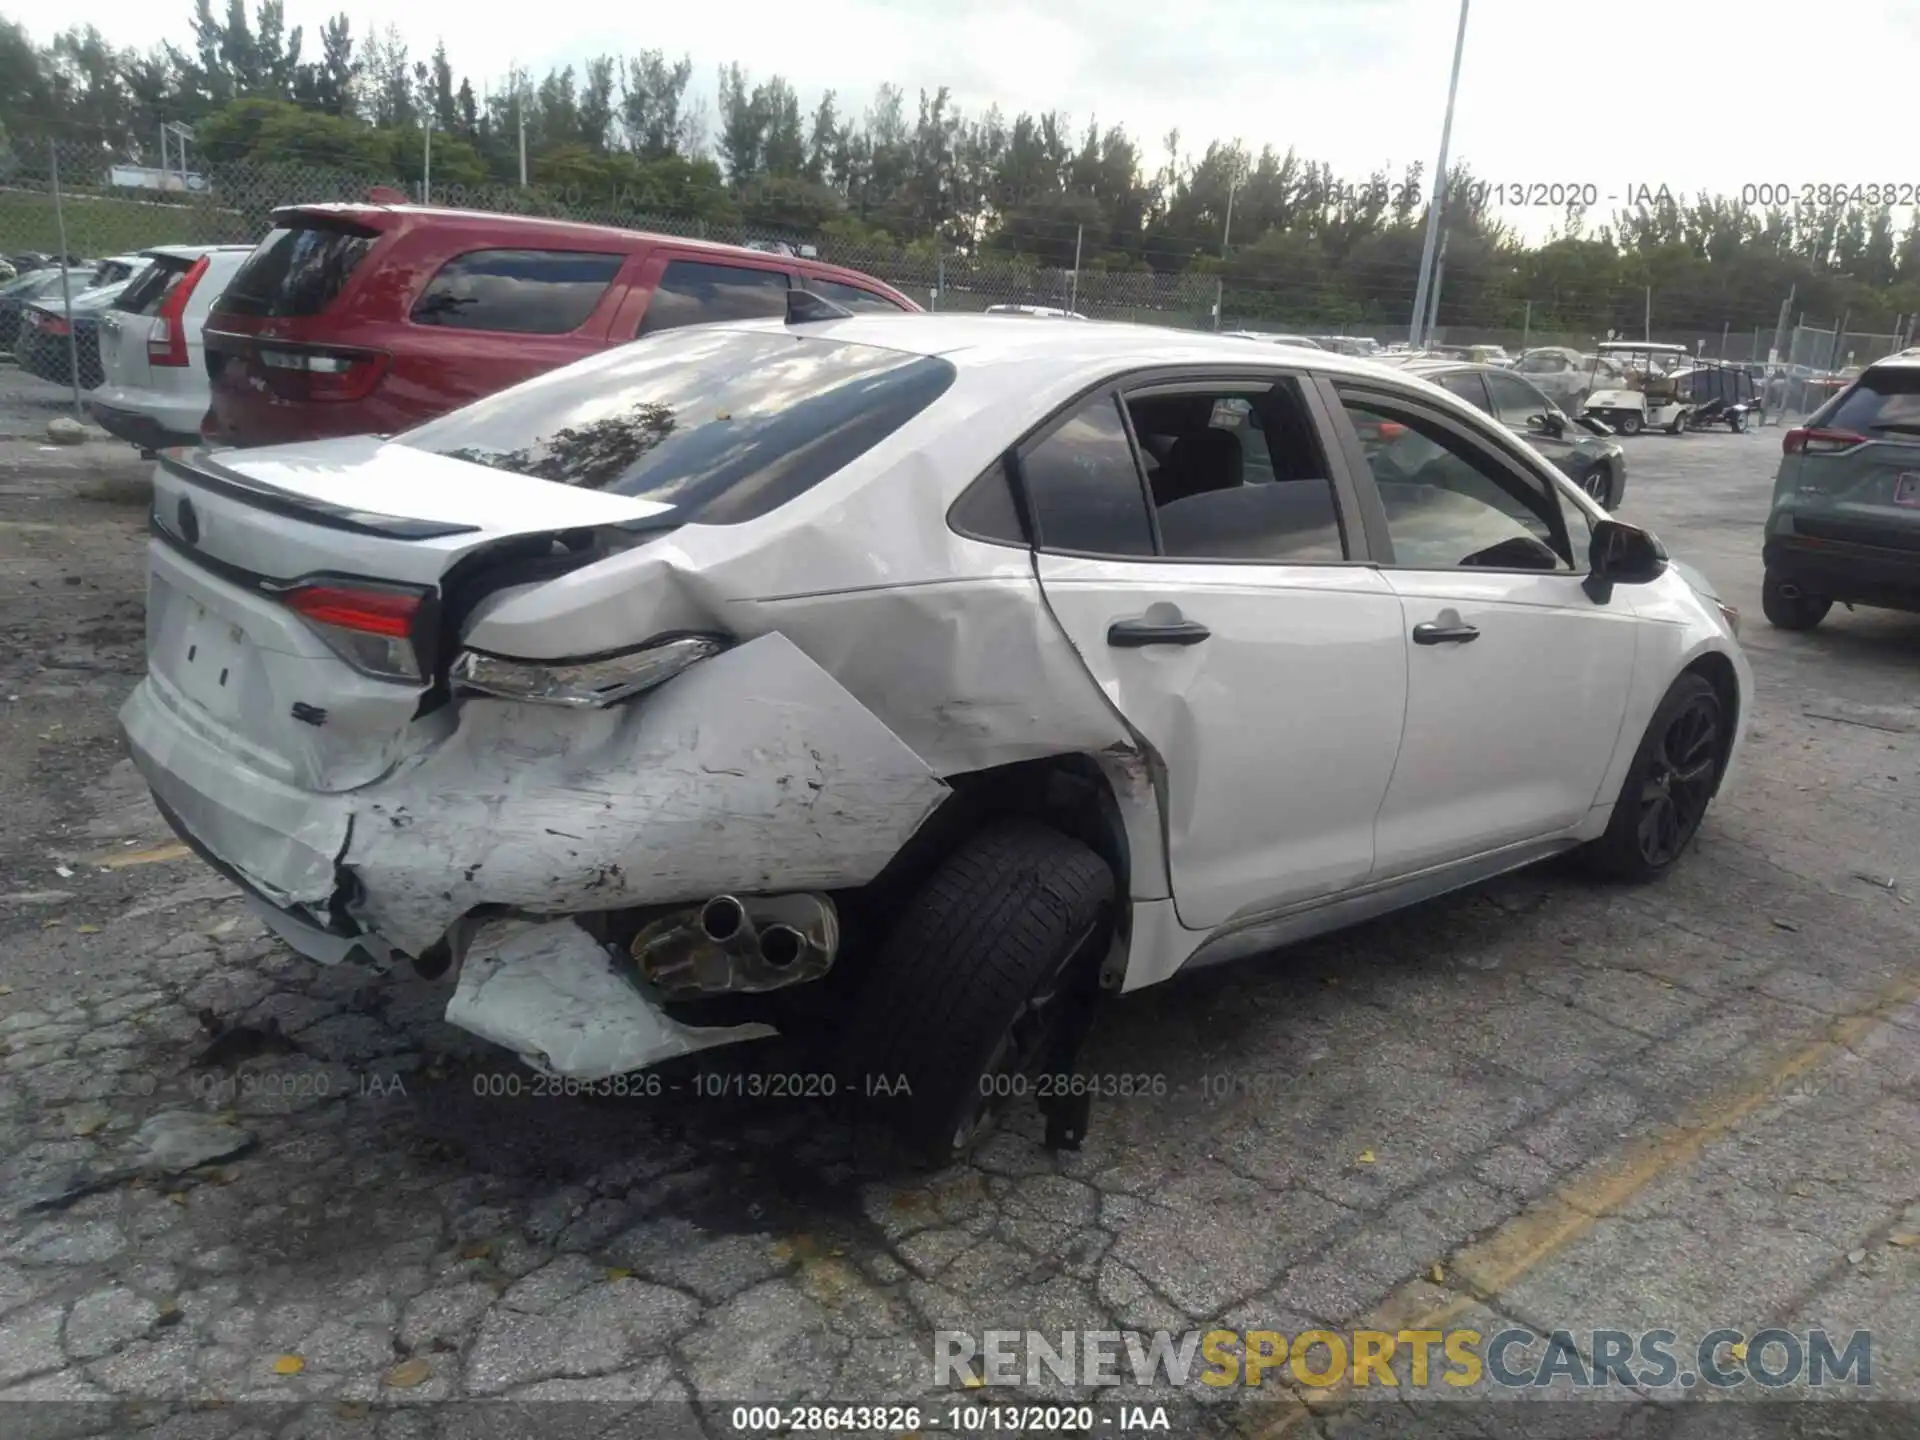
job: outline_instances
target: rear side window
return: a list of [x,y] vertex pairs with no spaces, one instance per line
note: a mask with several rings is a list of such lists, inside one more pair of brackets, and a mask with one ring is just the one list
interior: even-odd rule
[[434,277],[412,309],[413,323],[462,329],[539,334],[564,334],[578,329],[593,312],[625,260],[623,255],[543,250],[496,250],[471,251],[448,261]]
[[157,314],[166,297],[192,267],[193,262],[168,256],[155,257],[151,264],[133,279],[115,302],[112,308],[132,314],[149,316]]
[[1811,427],[1920,436],[1920,366],[1902,365],[1868,369],[1852,387],[1835,397],[1804,423]]
[[272,318],[310,317],[322,313],[342,291],[351,275],[379,239],[378,232],[358,227],[301,223],[273,229],[243,264],[223,294],[220,307],[233,313]]
[[1116,397],[1101,393],[1084,402],[1046,436],[1020,453],[1018,464],[1038,530],[1037,542],[1047,550],[1148,557],[1156,553],[1142,479]]
[[690,330],[625,345],[602,359],[567,368],[504,391],[398,437],[398,444],[558,483],[651,500],[673,507],[662,523],[734,524],[761,517],[841,470],[918,415],[948,390],[956,375],[949,361],[886,349],[771,333]]
[[855,313],[902,313],[902,307],[877,293],[843,283],[807,276],[806,287],[819,296]]
[[652,294],[640,331],[642,335],[703,323],[780,317],[785,314],[790,278],[782,271],[677,259],[668,264]]

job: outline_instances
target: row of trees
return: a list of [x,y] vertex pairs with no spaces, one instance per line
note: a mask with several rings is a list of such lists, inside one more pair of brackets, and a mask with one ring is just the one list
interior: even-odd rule
[[[831,91],[807,104],[786,79],[721,67],[709,99],[693,89],[693,62],[651,50],[480,84],[456,72],[444,45],[417,59],[394,27],[360,37],[343,13],[310,36],[286,24],[282,1],[198,0],[181,42],[133,53],[80,26],[37,46],[19,24],[0,18],[0,121],[15,148],[47,138],[83,143],[112,158],[152,161],[165,120],[194,124],[200,166],[321,167],[411,184],[421,179],[430,127],[434,187],[518,183],[524,153],[529,179],[626,209],[820,234],[849,256],[867,247],[944,247],[963,254],[1016,256],[1047,267],[1219,273],[1255,313],[1328,322],[1406,317],[1422,239],[1427,189],[1417,168],[1356,183],[1296,154],[1213,140],[1195,155],[1176,131],[1149,150],[1118,125],[1074,127],[1062,113],[962,115],[944,88],[913,98],[884,83],[860,113]],[[1509,213],[1463,167],[1449,178],[1442,323],[1518,324],[1530,303],[1534,328],[1639,328],[1648,287],[1659,294],[1664,325],[1767,325],[1790,289],[1806,311],[1882,328],[1920,307],[1920,222],[1851,194],[1761,211],[1724,197],[1650,194],[1604,220],[1570,206],[1546,244],[1523,245],[1503,220]]]

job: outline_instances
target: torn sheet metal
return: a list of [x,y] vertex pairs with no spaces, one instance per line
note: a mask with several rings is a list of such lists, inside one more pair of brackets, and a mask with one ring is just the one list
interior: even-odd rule
[[755,1024],[726,1027],[689,1027],[664,1016],[617,968],[609,952],[571,920],[543,922],[497,921],[480,930],[469,949],[443,1017],[450,1023],[511,1050],[542,1072],[583,1081],[604,1079],[709,1047],[776,1035],[771,1027]]
[[637,701],[603,711],[578,711],[472,697],[462,700],[460,727],[446,743],[357,795],[353,831],[343,858],[366,892],[354,911],[368,926],[413,955],[437,941],[454,919],[482,902],[553,914],[707,899],[716,894],[840,889],[871,881],[949,791],[920,757],[786,637],[771,633],[705,662]]

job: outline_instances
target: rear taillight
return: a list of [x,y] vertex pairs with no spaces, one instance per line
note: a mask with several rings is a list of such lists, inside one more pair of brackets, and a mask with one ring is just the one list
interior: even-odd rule
[[1839,453],[1867,443],[1867,437],[1851,432],[1814,428],[1796,428],[1788,431],[1783,440],[1783,455],[1808,454],[1828,454]]
[[34,327],[45,334],[53,336],[64,336],[70,333],[71,328],[68,320],[63,317],[44,312],[37,312],[33,318]]
[[414,636],[429,594],[415,589],[342,582],[304,584],[284,592],[280,598],[352,666],[375,678],[422,684],[425,678]]
[[193,291],[209,267],[209,257],[201,256],[169,289],[152,322],[147,345],[148,359],[151,366],[186,367],[190,362],[183,314]]
[[282,399],[312,401],[352,401],[365,398],[378,382],[390,359],[385,353],[306,350],[263,347],[256,353],[267,387]]
[[657,687],[698,662],[723,652],[730,642],[724,637],[712,635],[664,636],[636,649],[588,661],[544,661],[511,659],[473,651],[461,652],[450,669],[455,688],[510,700],[574,707],[605,708]]

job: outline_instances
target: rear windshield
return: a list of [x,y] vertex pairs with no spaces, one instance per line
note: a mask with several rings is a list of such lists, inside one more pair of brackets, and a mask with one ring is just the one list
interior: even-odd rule
[[1806,421],[1809,426],[1849,430],[1864,433],[1880,432],[1897,434],[1920,435],[1920,366],[1901,365],[1867,370],[1852,387],[1840,393]]
[[158,256],[137,275],[120,294],[113,307],[118,310],[139,315],[156,315],[166,297],[192,267],[194,261],[166,256]]
[[764,515],[845,467],[924,410],[951,386],[956,374],[949,361],[869,346],[801,338],[781,332],[746,332],[704,327],[668,332],[500,393],[398,437],[400,444],[516,473],[671,505],[670,523],[734,524]]
[[232,313],[275,318],[306,317],[321,314],[339,294],[353,272],[380,237],[377,232],[357,227],[298,222],[272,230],[236,272],[219,302],[219,308]]

